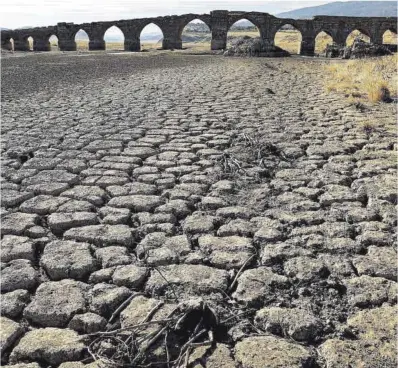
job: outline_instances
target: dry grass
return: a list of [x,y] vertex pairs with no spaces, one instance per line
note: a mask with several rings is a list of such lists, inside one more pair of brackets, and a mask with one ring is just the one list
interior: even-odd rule
[[325,86],[327,91],[333,91],[345,94],[348,97],[361,100],[365,99],[371,102],[377,102],[385,100],[388,97],[397,97],[397,70],[398,54],[395,55],[369,59],[342,61],[336,62],[325,67]]
[[398,42],[397,34],[394,33],[390,31],[386,31],[383,37],[383,43],[386,44],[397,44]]
[[275,46],[277,46],[287,51],[292,54],[298,54],[300,50],[300,46],[302,38],[300,32],[293,30],[287,30],[285,31],[278,31],[275,36]]

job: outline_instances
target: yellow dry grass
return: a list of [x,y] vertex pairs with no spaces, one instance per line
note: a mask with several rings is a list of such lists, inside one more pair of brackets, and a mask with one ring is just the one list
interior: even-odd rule
[[398,43],[397,34],[392,32],[388,30],[388,31],[385,32],[383,36],[383,43],[386,44],[396,44]]
[[345,96],[354,99],[365,99],[371,102],[376,102],[383,101],[389,94],[392,98],[397,96],[397,82],[398,84],[397,70],[398,54],[376,58],[335,62],[325,67],[325,87],[327,91],[332,92],[332,91],[345,94]]
[[300,49],[301,39],[302,41],[301,33],[297,31],[293,30],[287,30],[283,31],[278,31],[275,36],[275,41],[274,39],[275,46],[277,46],[287,51],[291,54],[298,54]]

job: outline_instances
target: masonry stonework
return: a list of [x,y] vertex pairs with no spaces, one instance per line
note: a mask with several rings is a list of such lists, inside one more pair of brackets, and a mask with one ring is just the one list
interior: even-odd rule
[[69,23],[59,23],[55,26],[1,31],[1,44],[3,49],[12,49],[11,38],[14,42],[14,51],[26,51],[30,50],[28,38],[32,37],[34,41],[33,46],[33,51],[51,51],[49,39],[52,35],[57,36],[60,51],[76,51],[75,35],[81,29],[86,32],[89,38],[89,50],[105,50],[104,34],[109,27],[116,26],[124,33],[124,51],[141,51],[140,34],[145,26],[152,23],[158,26],[163,32],[162,49],[182,49],[182,44],[181,34],[185,26],[194,19],[202,20],[210,28],[212,37],[211,44],[211,50],[221,50],[226,48],[228,31],[233,24],[242,19],[247,19],[257,26],[264,45],[273,48],[275,35],[283,26],[288,24],[293,26],[301,33],[302,37],[299,54],[310,56],[314,55],[316,36],[323,31],[330,35],[335,43],[339,45],[344,45],[349,34],[354,30],[358,30],[370,37],[371,42],[378,44],[383,44],[383,34],[388,30],[397,33],[397,17],[352,17],[330,16],[316,16],[312,19],[304,20],[299,20],[275,17],[267,13],[255,12],[241,12],[222,10],[216,10],[208,14],[191,14],[115,21],[109,22],[96,22],[79,24]]

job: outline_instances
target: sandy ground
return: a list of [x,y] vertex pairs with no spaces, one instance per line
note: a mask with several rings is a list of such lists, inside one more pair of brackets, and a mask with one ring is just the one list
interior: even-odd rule
[[[396,249],[395,244],[396,206],[395,106],[391,104],[355,105],[340,96],[324,92],[322,70],[325,60],[306,58],[267,59],[196,56],[165,52],[135,54],[90,52],[15,55],[2,58],[2,277],[1,344],[3,364],[36,363],[22,367],[91,367],[136,366],[169,361],[169,366],[208,367],[396,367]],[[141,325],[150,320],[161,321],[157,324]]]

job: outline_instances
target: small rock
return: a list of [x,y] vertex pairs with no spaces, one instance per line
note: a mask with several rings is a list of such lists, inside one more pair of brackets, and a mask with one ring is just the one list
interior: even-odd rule
[[65,327],[74,314],[85,312],[86,308],[86,294],[89,288],[87,284],[67,279],[55,282],[52,281],[41,284],[36,291],[31,303],[24,309],[24,317],[35,323],[45,327]]
[[370,246],[368,249],[368,254],[365,256],[359,256],[353,259],[353,263],[358,272],[359,275],[365,275],[381,277],[385,278],[390,280],[397,281],[397,267],[396,262],[397,254],[395,250],[391,247],[382,247]]
[[318,279],[327,277],[330,274],[325,264],[322,260],[314,258],[300,256],[291,259],[285,262],[284,267],[285,274],[289,277],[294,277],[302,281],[313,281]]
[[74,240],[92,243],[100,247],[108,245],[116,245],[114,244],[122,245],[127,247],[131,245],[132,241],[132,236],[130,228],[126,225],[92,225],[78,228],[74,228],[67,230],[64,234],[64,238],[68,240]]
[[24,259],[34,261],[35,257],[36,247],[33,241],[26,237],[10,235],[6,235],[2,240],[1,248],[0,253],[2,262],[8,262],[12,260],[19,259]]
[[157,294],[161,295],[168,294],[173,295],[173,291],[180,295],[180,294],[197,295],[215,293],[219,292],[220,289],[225,291],[228,285],[228,274],[225,270],[220,270],[205,266],[199,265],[188,265],[183,264],[179,265],[174,265],[159,267],[160,273],[156,271],[152,271],[149,279],[146,285],[146,291],[152,294]]
[[114,311],[125,301],[131,294],[130,290],[125,287],[117,287],[116,285],[112,285],[102,283],[94,285],[92,289],[90,295],[90,311],[94,312],[108,319]]
[[48,224],[50,228],[54,234],[61,234],[65,231],[71,228],[97,224],[99,222],[96,214],[91,212],[87,212],[63,213],[57,212],[59,213],[54,213],[48,216]]
[[312,358],[309,350],[300,345],[292,343],[282,339],[269,336],[252,336],[244,339],[236,344],[235,349],[235,359],[240,363],[242,368],[288,368],[302,368],[310,365],[312,361]]
[[102,188],[94,186],[86,186],[78,185],[63,192],[61,196],[67,197],[78,200],[83,200],[87,201],[91,203],[95,206],[102,206],[106,197],[106,192]]
[[362,276],[349,279],[343,280],[344,285],[347,287],[347,296],[350,304],[356,306],[362,307],[375,306],[380,305],[385,302],[388,301],[389,297],[388,291],[395,283],[389,280],[379,277],[371,277],[366,275],[362,275]]
[[1,278],[1,288],[2,292],[13,291],[19,289],[24,289],[29,290],[34,289],[39,282],[39,274],[32,266],[31,262],[27,260],[17,259],[19,260],[14,260],[3,266],[2,265]]
[[292,309],[275,307],[267,307],[256,312],[255,321],[255,325],[261,329],[276,334],[286,335],[284,337],[290,337],[294,340],[299,341],[311,341],[320,336],[322,329],[322,321],[309,312],[305,310],[297,308]]
[[125,265],[130,264],[132,260],[130,255],[127,249],[123,247],[115,246],[108,246],[110,247],[101,248],[96,250],[95,255],[101,263],[102,268],[106,268],[121,265]]
[[68,198],[57,197],[46,195],[39,195],[27,200],[20,206],[20,210],[24,212],[41,215],[47,215],[51,213],[56,211],[60,206],[68,201]]
[[216,218],[213,216],[204,215],[200,213],[195,213],[191,216],[187,217],[184,223],[183,228],[184,232],[191,235],[200,234],[213,233],[215,228]]
[[58,240],[48,243],[46,246],[40,261],[42,265],[52,280],[59,280],[68,278],[79,279],[85,279],[91,272],[95,271],[98,267],[97,261],[92,257],[90,244],[86,243],[80,243],[72,241],[62,241]]
[[58,365],[66,361],[77,361],[83,358],[85,346],[76,332],[69,329],[63,329],[53,328],[49,328],[37,329],[30,331],[19,341],[18,345],[14,348],[10,357],[10,362],[27,361],[41,361],[51,365]]
[[261,302],[267,298],[271,298],[278,288],[285,288],[287,284],[288,280],[285,276],[282,276],[275,273],[269,268],[265,267],[260,267],[244,271],[238,279],[238,284],[236,290],[233,295],[234,298],[240,302],[251,304],[256,304]]
[[107,320],[99,315],[94,313],[88,312],[89,313],[79,314],[75,315],[68,324],[68,328],[72,329],[79,333],[84,334],[88,334],[93,333],[104,330],[107,324]]
[[139,290],[143,284],[146,278],[147,273],[147,269],[143,267],[139,267],[134,265],[128,265],[124,266],[120,266],[116,267],[112,277],[114,284],[118,286],[125,286],[130,289]]
[[1,205],[4,207],[15,207],[34,196],[33,192],[21,192],[16,190],[12,190],[2,189],[1,192]]
[[160,196],[148,195],[131,195],[129,196],[121,196],[113,198],[108,202],[108,205],[119,208],[127,208],[135,212],[143,212],[145,211],[150,212],[164,203],[164,199]]
[[24,329],[17,323],[5,317],[0,317],[1,332],[0,333],[0,351],[2,356],[6,350],[12,346],[15,342],[23,333]]
[[37,224],[39,220],[39,216],[35,214],[30,214],[18,212],[8,214],[2,219],[1,224],[1,231],[2,235],[12,234],[15,235],[23,235],[27,229],[31,228]]
[[28,291],[24,290],[17,290],[1,294],[1,315],[11,318],[15,318],[19,316],[22,312],[25,307],[30,301],[30,295]]

